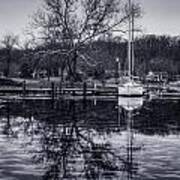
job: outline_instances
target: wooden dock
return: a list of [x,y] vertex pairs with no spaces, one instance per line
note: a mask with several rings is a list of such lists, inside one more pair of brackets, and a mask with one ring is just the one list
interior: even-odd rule
[[80,96],[84,97],[91,96],[117,96],[118,94],[117,89],[107,88],[103,89],[85,88],[61,88],[63,89],[55,88],[31,88],[27,89],[17,88],[10,88],[12,89],[6,88],[7,89],[2,88],[4,89],[0,89],[0,99],[42,99],[56,99],[62,96]]
[[[1,87],[0,90],[0,99],[28,99],[35,100],[42,99],[40,100],[47,99],[53,99],[51,100],[57,99],[63,96],[82,97],[84,97],[83,98],[96,96],[101,97],[101,96],[106,97],[117,97],[118,95],[118,91],[117,87],[97,87],[93,88],[87,87],[87,86],[84,82],[84,85],[78,88],[79,87],[64,87],[62,88],[53,84],[50,88],[31,88],[27,87],[24,85],[21,87]],[[180,98],[180,92],[172,92],[164,91],[161,87],[158,92],[153,90],[153,92],[150,87],[149,90],[146,86],[147,94],[146,92],[145,96],[148,96],[153,93],[154,94],[158,97],[169,97]]]

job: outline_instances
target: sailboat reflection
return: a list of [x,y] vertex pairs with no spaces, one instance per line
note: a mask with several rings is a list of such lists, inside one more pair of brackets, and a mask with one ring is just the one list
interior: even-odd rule
[[[135,138],[135,134],[133,129],[134,125],[134,116],[135,112],[143,106],[143,98],[141,97],[135,98],[131,98],[119,97],[118,100],[119,111],[117,112],[121,113],[123,108],[123,110],[125,110],[126,117],[127,131],[127,151],[126,168],[127,176],[126,174],[126,179],[131,180],[135,177],[133,176],[136,175],[138,168],[138,164],[135,160],[134,155],[134,153],[142,149],[134,144]],[[118,118],[120,118],[120,116],[119,114],[118,117]],[[120,119],[119,120],[120,123]]]
[[143,102],[143,98],[141,97],[132,98],[126,97],[118,97],[118,106],[121,107],[127,111],[133,111],[139,109],[141,106],[142,108]]

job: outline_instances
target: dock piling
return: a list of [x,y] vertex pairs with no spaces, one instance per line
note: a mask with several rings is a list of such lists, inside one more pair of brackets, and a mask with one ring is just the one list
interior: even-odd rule
[[87,93],[87,83],[85,81],[83,84],[83,95],[84,99],[86,99]]
[[26,94],[26,81],[24,79],[23,84],[23,88],[22,86],[23,90],[23,95],[25,98]]
[[51,97],[53,101],[55,98],[55,85],[53,81],[51,84]]

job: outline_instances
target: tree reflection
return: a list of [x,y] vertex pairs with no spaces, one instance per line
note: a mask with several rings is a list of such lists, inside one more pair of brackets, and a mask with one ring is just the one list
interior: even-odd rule
[[[44,179],[72,178],[76,177],[90,179],[98,179],[104,177],[119,177],[121,172],[125,171],[132,175],[132,169],[135,170],[132,166],[132,162],[129,161],[129,153],[127,159],[122,153],[116,153],[113,149],[112,144],[105,141],[96,142],[96,138],[98,138],[99,133],[90,127],[83,127],[82,122],[78,117],[80,109],[76,106],[76,102],[72,101],[69,105],[69,112],[70,122],[59,125],[55,124],[51,124],[49,125],[45,124],[41,128],[43,131],[41,138],[42,149],[41,150],[40,156],[36,156],[35,159],[39,164],[45,162],[47,170],[44,176]],[[132,147],[127,147],[127,151],[132,150]],[[81,124],[78,123],[81,121]],[[86,121],[86,119],[83,120]]]

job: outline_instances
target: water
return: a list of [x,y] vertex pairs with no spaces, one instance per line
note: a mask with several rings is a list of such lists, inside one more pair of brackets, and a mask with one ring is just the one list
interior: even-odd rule
[[[180,100],[168,100],[158,99],[152,100],[136,101],[134,106],[131,100],[126,101],[114,99],[110,100],[100,100],[87,100],[86,104],[83,100],[62,100],[53,103],[50,101],[23,101],[5,102],[0,104],[0,179],[5,180],[34,180],[83,179],[138,180],[180,180],[180,120]],[[138,106],[137,102],[140,102]]]

